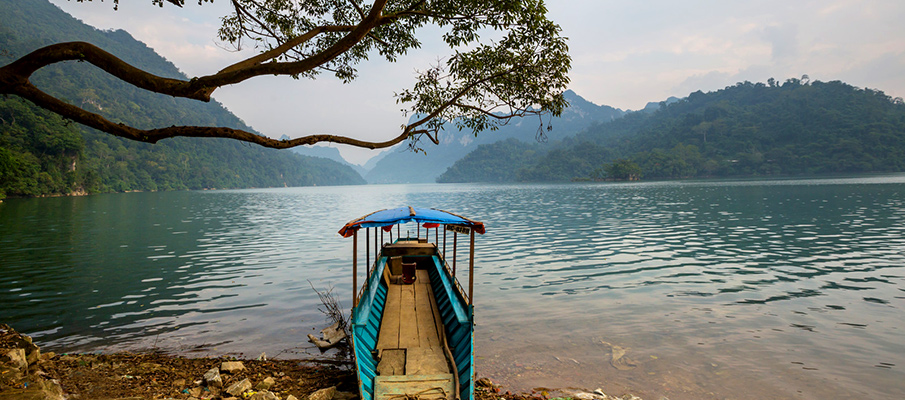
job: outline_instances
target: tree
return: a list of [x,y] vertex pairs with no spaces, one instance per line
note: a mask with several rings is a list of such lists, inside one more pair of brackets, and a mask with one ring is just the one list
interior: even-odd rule
[[641,168],[635,162],[625,159],[618,159],[609,164],[605,165],[603,168],[608,178],[618,180],[624,180],[635,181],[640,179],[641,175]]
[[[232,138],[273,148],[286,148],[320,142],[342,143],[371,149],[388,147],[409,139],[413,148],[418,149],[419,140],[425,136],[435,143],[445,123],[452,122],[460,129],[469,129],[476,133],[495,129],[513,118],[545,114],[559,115],[567,104],[562,94],[568,81],[570,62],[566,40],[560,34],[560,27],[546,18],[546,9],[542,0],[471,0],[449,1],[406,0],[374,0],[373,4],[366,4],[361,0],[231,0],[232,14],[224,18],[218,33],[219,39],[240,49],[249,40],[263,49],[260,53],[212,74],[186,80],[163,78],[144,71],[89,43],[81,42],[57,43],[40,48],[0,68],[0,94],[16,95],[58,115],[110,134],[149,143],[176,136]],[[223,127],[184,126],[143,129],[111,121],[102,116],[43,92],[29,81],[32,74],[43,67],[65,61],[85,61],[136,87],[156,93],[208,102],[216,89],[263,75],[315,78],[326,71],[347,84],[356,78],[356,64],[377,53],[389,62],[421,45],[416,29],[433,24],[444,30],[443,41],[455,53],[420,72],[416,84],[396,94],[397,102],[405,105],[403,111],[416,117],[395,137],[378,143],[334,135],[312,134],[289,140],[276,140],[243,130]],[[161,7],[166,3],[182,7],[184,0],[150,0]],[[501,37],[486,44],[481,35],[490,33]]]

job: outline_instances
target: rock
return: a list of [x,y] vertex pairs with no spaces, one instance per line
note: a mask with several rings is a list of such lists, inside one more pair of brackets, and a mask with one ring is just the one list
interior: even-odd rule
[[226,361],[221,364],[220,369],[221,372],[229,373],[233,373],[245,369],[244,364],[240,361]]
[[41,356],[41,360],[49,360],[54,358],[55,356],[56,358],[56,353],[52,352],[46,352],[48,353],[43,353]]
[[18,382],[25,376],[23,371],[17,368],[14,368],[8,365],[0,364],[0,384],[13,386],[14,384]]
[[290,396],[289,394],[285,400],[298,400],[294,395],[290,394]]
[[309,395],[307,400],[332,400],[336,393],[336,386],[318,390],[313,393]]
[[41,354],[40,350],[37,346],[30,343],[32,348],[26,348],[26,361],[31,365],[35,365],[41,358]]
[[480,387],[485,387],[489,388],[494,386],[491,380],[487,378],[480,378],[475,382],[475,386]]
[[255,389],[258,390],[269,390],[275,383],[275,379],[271,377],[267,377],[262,381],[255,385]]
[[181,378],[173,381],[173,386],[179,388],[181,388],[185,386],[186,382],[186,380],[182,378]]
[[250,381],[246,378],[229,386],[226,390],[227,393],[233,396],[239,396],[246,391],[251,389],[252,385]]
[[219,372],[218,368],[215,367],[206,372],[203,376],[204,380],[208,386],[218,387],[222,387],[223,383],[222,379]]
[[195,397],[197,398],[201,396],[202,390],[200,387],[196,387],[189,390],[189,394],[191,397]]
[[4,362],[11,367],[24,371],[27,370],[28,364],[25,349],[19,348],[15,348],[13,349],[6,349],[0,350],[3,353],[0,356],[0,362]]
[[249,400],[281,400],[275,394],[269,391],[265,390],[257,392],[250,397],[249,396]]
[[58,383],[51,381],[37,381],[25,388],[12,389],[0,391],[0,399],[31,400],[64,400],[63,391]]
[[332,400],[352,400],[358,397],[358,395],[353,393],[347,392],[337,391],[334,396]]

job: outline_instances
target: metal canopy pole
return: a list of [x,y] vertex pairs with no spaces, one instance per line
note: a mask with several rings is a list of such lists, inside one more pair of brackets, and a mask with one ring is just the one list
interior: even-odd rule
[[358,302],[357,293],[357,228],[353,233],[353,294],[353,308],[357,306]]
[[469,305],[473,305],[473,297],[474,275],[474,244],[475,234],[474,229],[471,229],[470,240],[470,245],[469,268],[469,291],[468,295],[469,299]]
[[366,249],[366,276],[370,276],[370,228],[366,228],[366,241],[365,245]]
[[454,235],[453,256],[453,275],[455,278],[456,274],[456,264],[457,244],[457,233],[458,232],[454,231]]
[[[446,248],[447,236],[446,229],[444,229],[444,235],[443,250],[443,254],[444,262],[446,262]],[[444,228],[446,227],[444,224]]]

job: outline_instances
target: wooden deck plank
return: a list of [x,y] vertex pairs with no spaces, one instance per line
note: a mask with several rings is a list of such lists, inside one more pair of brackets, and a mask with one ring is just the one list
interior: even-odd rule
[[446,374],[450,373],[450,369],[443,351],[440,347],[429,348],[425,347],[408,349],[405,362],[405,375],[423,375]]
[[387,299],[376,348],[380,351],[381,360],[377,367],[379,376],[392,376],[403,375],[413,377],[427,375],[449,374],[451,371],[443,348],[439,329],[442,329],[442,322],[437,320],[436,302],[433,298],[429,276],[426,270],[416,270],[416,282],[410,285],[400,284],[388,284]]
[[406,351],[401,349],[384,349],[382,352],[380,361],[377,366],[377,374],[382,376],[393,375],[405,375],[406,358]]
[[418,329],[416,322],[415,307],[415,296],[414,285],[399,285],[401,292],[400,298],[399,339],[399,348],[412,348],[419,347],[420,343]]
[[440,347],[440,339],[437,331],[433,313],[431,308],[430,291],[430,286],[425,283],[415,285],[415,307],[418,331],[419,333],[420,346],[429,348]]
[[377,350],[388,349],[395,349],[400,348],[399,343],[399,337],[401,301],[401,285],[396,285],[390,284],[388,288],[387,298],[378,337]]

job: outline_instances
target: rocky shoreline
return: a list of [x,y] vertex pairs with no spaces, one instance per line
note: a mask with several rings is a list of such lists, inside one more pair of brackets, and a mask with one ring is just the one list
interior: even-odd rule
[[[111,400],[168,399],[191,400],[351,400],[358,398],[356,380],[353,371],[346,366],[295,360],[269,360],[263,356],[253,360],[239,360],[232,358],[188,358],[159,353],[67,354],[43,353],[30,337],[20,334],[6,324],[0,324],[0,400],[75,400],[88,399]],[[594,400],[641,400],[633,395],[618,397],[608,396],[601,391],[565,393],[541,390],[529,394],[505,392],[485,377],[476,382],[475,400],[564,400],[571,399]]]

